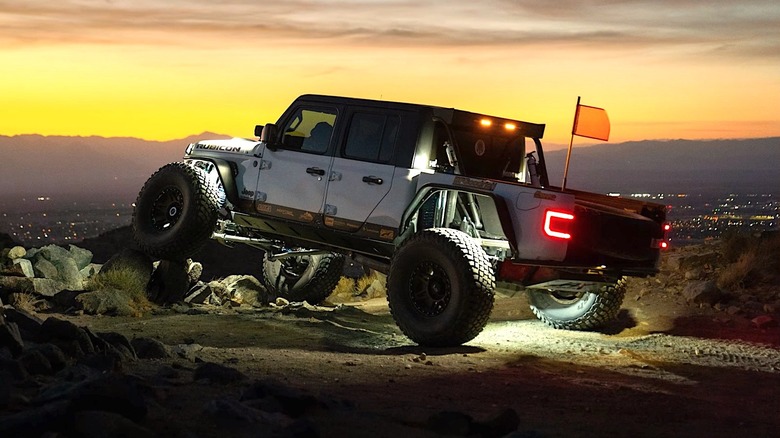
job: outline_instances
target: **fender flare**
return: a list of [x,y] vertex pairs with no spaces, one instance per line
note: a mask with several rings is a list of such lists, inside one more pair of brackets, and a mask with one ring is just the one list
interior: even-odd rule
[[225,191],[226,198],[232,205],[237,205],[239,201],[238,192],[235,177],[237,174],[238,169],[235,163],[225,160],[213,158],[197,157],[193,157],[188,160],[197,161],[204,161],[213,164]]

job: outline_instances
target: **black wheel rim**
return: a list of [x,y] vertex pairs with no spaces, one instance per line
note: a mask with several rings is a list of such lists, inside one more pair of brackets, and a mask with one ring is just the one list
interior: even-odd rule
[[415,309],[423,315],[431,317],[439,315],[445,311],[452,297],[452,291],[450,280],[445,271],[442,267],[432,262],[425,262],[416,266],[410,277],[409,284],[409,289],[411,302]]
[[309,265],[309,261],[307,257],[286,257],[281,263],[281,271],[287,278],[296,280],[300,278],[308,267]]
[[291,290],[304,274],[310,263],[308,257],[302,256],[292,256],[283,258],[280,262],[280,272],[276,282],[277,290],[286,292]]
[[152,204],[151,213],[151,217],[153,228],[158,231],[164,231],[169,229],[177,223],[181,217],[184,203],[184,195],[178,188],[172,187],[167,187],[159,194]]

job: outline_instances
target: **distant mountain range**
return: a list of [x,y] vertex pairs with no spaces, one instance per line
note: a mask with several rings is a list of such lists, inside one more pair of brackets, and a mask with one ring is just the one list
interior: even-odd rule
[[153,172],[165,164],[182,159],[187,144],[205,138],[228,138],[222,135],[205,132],[196,136],[164,142],[151,141],[135,138],[115,137],[111,138],[97,137],[42,136],[38,135],[0,136],[0,179],[2,183],[2,195],[49,196],[82,196],[92,194],[103,198],[115,195],[117,200],[132,202],[143,184]]
[[[574,148],[570,163],[567,187],[591,191],[601,192],[694,193],[722,193],[726,192],[747,193],[755,192],[780,194],[780,137],[750,139],[641,141]],[[560,186],[565,164],[566,150],[549,151],[545,156],[551,184]]]
[[[755,192],[780,194],[780,137],[754,139],[640,141],[575,148],[572,155],[567,186],[574,189],[602,192],[694,193]],[[56,196],[115,196],[119,202],[132,202],[146,179],[162,165],[181,159],[186,145],[199,139],[222,138],[227,136],[205,132],[193,137],[163,142],[126,138],[43,136],[36,135],[0,136],[0,178],[3,195]],[[561,186],[566,150],[547,151],[546,156],[551,185]]]

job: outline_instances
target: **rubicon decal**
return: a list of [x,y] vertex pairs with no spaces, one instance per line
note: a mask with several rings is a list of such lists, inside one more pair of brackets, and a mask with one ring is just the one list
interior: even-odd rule
[[196,149],[209,150],[221,151],[228,152],[242,152],[241,147],[237,146],[227,146],[221,145],[205,144],[197,143],[195,146]]

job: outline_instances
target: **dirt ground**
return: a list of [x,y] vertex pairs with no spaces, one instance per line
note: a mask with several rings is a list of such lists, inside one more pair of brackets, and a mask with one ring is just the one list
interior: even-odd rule
[[480,423],[499,421],[509,408],[518,414],[519,423],[511,437],[689,436],[694,437],[739,436],[763,437],[780,435],[780,330],[777,326],[760,328],[747,317],[687,303],[650,279],[630,286],[618,320],[600,332],[557,331],[534,319],[523,293],[500,291],[488,326],[476,339],[461,348],[435,349],[418,347],[405,338],[395,326],[384,298],[327,307],[289,306],[283,309],[201,307],[160,309],[142,318],[63,316],[97,331],[116,331],[131,337],[152,337],[174,347],[193,352],[188,358],[145,360],[127,363],[128,371],[151,379],[163,367],[174,366],[180,376],[157,397],[161,408],[145,420],[148,428],[161,431],[166,423],[183,424],[199,436],[264,436],[262,428],[249,432],[234,421],[218,421],[202,414],[204,404],[215,398],[237,396],[248,383],[209,384],[191,379],[198,361],[221,363],[241,371],[251,380],[269,378],[337,403],[329,408],[315,411],[310,418],[322,436],[436,436],[435,418],[449,411],[467,415]]

